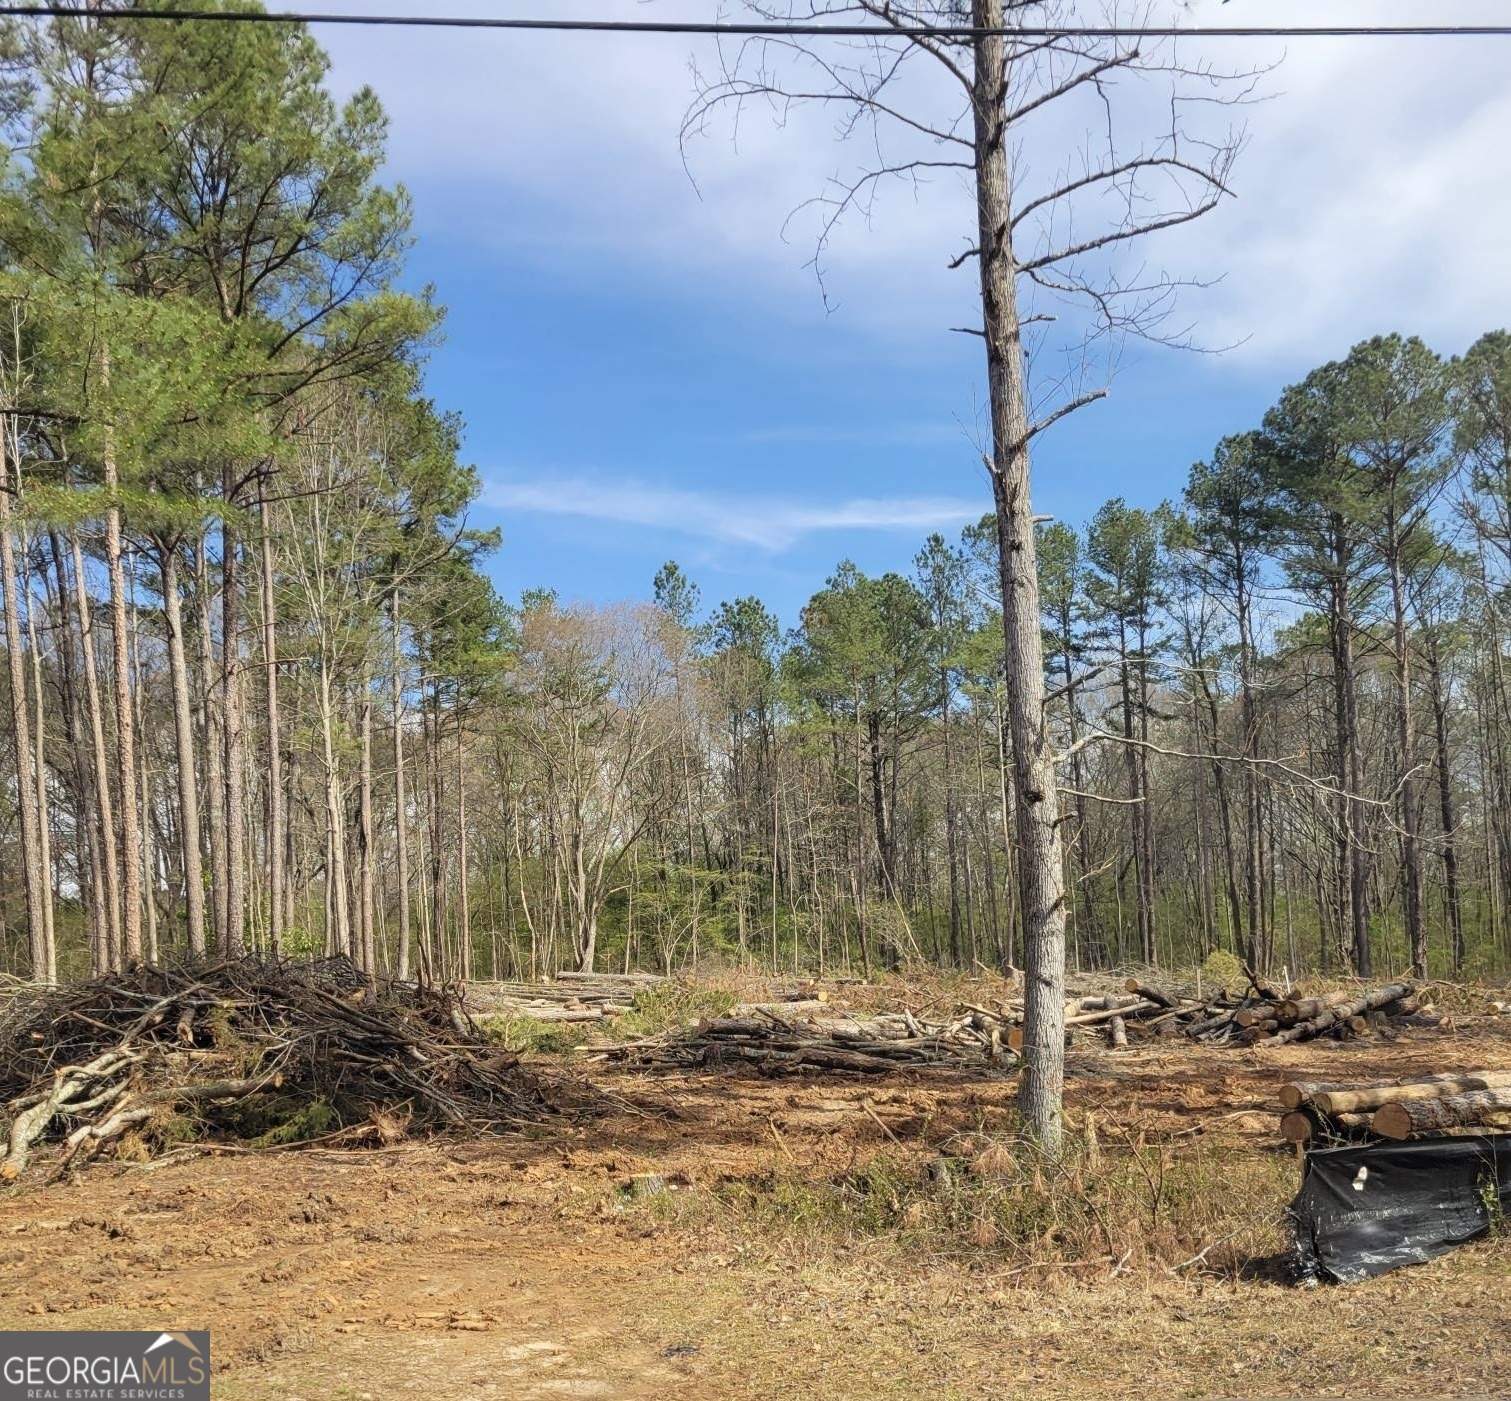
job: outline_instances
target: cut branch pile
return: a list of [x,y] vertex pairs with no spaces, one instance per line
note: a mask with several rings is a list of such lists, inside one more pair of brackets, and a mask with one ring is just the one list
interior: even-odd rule
[[305,1138],[301,1125],[327,1130],[364,1125],[385,1140],[409,1130],[495,1130],[532,1124],[567,1106],[569,1086],[522,1069],[514,1055],[491,1045],[477,1033],[451,993],[405,984],[370,986],[345,958],[300,965],[245,960],[203,968],[144,968],[62,988],[36,989],[10,1000],[0,1014],[0,1180],[15,1180],[42,1141],[60,1141],[59,1171],[134,1133],[147,1147],[169,1135],[152,1133],[177,1118],[174,1135],[269,1143]]
[[1281,1135],[1291,1142],[1319,1144],[1377,1138],[1397,1140],[1467,1129],[1511,1129],[1511,1072],[1480,1071],[1428,1077],[1413,1081],[1354,1084],[1295,1082],[1282,1086],[1279,1099],[1285,1112],[1281,1120]]
[[[817,999],[797,1002],[745,1004],[728,1015],[625,1044],[589,1048],[595,1058],[648,1067],[684,1067],[743,1061],[774,1071],[828,1070],[877,1073],[900,1068],[992,1066],[1015,1060],[1023,1044],[1022,1003],[1010,1000],[987,1006],[962,1002],[947,1019],[927,1019],[908,1010],[876,1015],[845,1014]],[[1430,1022],[1408,984],[1394,984],[1358,994],[1339,993],[1320,998],[1293,998],[1253,978],[1250,996],[1186,999],[1136,978],[1128,978],[1123,992],[1079,998],[1065,1007],[1067,1035],[1093,1033],[1116,1050],[1152,1036],[1184,1035],[1210,1045],[1284,1044],[1321,1035],[1352,1037],[1378,1030],[1388,1034],[1400,1022]]]
[[[705,1020],[696,1026],[617,1046],[592,1048],[594,1058],[645,1067],[691,1067],[745,1061],[771,1074],[819,1071],[876,1074],[902,1069],[957,1068],[1005,1062],[1011,1057],[1003,1036],[1003,1022],[972,1008],[947,1022],[923,1022],[909,1012],[868,1016],[814,1013],[808,1010],[777,1012],[775,1003],[752,1013]],[[789,1004],[801,1008],[820,1004]]]

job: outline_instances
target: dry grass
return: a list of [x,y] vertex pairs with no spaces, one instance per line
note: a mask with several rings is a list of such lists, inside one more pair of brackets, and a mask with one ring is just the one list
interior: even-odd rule
[[657,1198],[645,1208],[679,1230],[714,1226],[775,1247],[822,1241],[838,1252],[860,1245],[892,1255],[899,1273],[927,1263],[1016,1270],[1057,1269],[1087,1280],[1140,1272],[1194,1268],[1236,1277],[1260,1260],[1274,1260],[1287,1248],[1282,1213],[1296,1186],[1295,1164],[1284,1154],[1245,1152],[1192,1140],[1178,1147],[1119,1134],[1107,1143],[1094,1131],[1071,1142],[1057,1159],[1048,1160],[1026,1141],[999,1135],[964,1134],[945,1145],[945,1153],[921,1163],[901,1145],[873,1153],[849,1170],[823,1178],[794,1167],[728,1179],[710,1191]]

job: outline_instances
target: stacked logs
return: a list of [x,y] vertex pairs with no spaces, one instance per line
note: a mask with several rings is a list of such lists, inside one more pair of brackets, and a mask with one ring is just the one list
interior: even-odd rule
[[1511,1129],[1511,1072],[1478,1071],[1427,1077],[1413,1081],[1354,1084],[1295,1082],[1282,1086],[1280,1100],[1284,1112],[1280,1126],[1283,1138],[1301,1144],[1374,1138],[1399,1140],[1466,1129]]
[[660,986],[669,980],[654,974],[583,973],[562,971],[550,982],[499,982],[470,985],[465,996],[469,1010],[478,1015],[563,1023],[584,1023],[605,1021],[629,1011],[637,994]]
[[1419,996],[1413,984],[1402,982],[1359,991],[1334,992],[1312,997],[1279,994],[1260,986],[1252,995],[1210,1017],[1186,1026],[1187,1034],[1202,1040],[1266,1047],[1281,1046],[1324,1036],[1336,1039],[1349,1039],[1374,1033],[1389,1035],[1406,1026],[1433,1026],[1439,1024],[1429,1005]]
[[[659,975],[638,973],[589,973],[561,971],[549,982],[506,981],[470,984],[466,992],[466,1005],[473,1014],[486,1018],[520,1018],[553,1023],[588,1023],[608,1021],[633,1009],[635,997],[670,984],[671,979]],[[766,1009],[785,1013],[823,1010],[830,999],[827,987],[811,982],[773,984],[766,1001],[743,1004],[735,1010],[737,1015],[757,1014]]]

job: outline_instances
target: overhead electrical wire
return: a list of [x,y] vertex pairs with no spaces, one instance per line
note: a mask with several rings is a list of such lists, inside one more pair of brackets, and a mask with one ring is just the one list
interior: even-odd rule
[[234,10],[173,10],[144,8],[102,11],[75,4],[0,4],[0,18],[97,18],[119,22],[174,21],[260,23],[545,32],[748,37],[973,39],[994,36],[1034,39],[1263,38],[1511,38],[1511,24],[1274,26],[1011,26],[993,30],[964,25],[914,26],[902,25],[745,22],[470,16]]

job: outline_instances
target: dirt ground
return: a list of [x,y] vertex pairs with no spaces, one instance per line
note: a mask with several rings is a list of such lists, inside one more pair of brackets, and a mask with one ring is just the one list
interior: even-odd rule
[[[388,1150],[186,1154],[149,1164],[97,1167],[69,1183],[25,1188],[0,1199],[0,1328],[211,1328],[216,1395],[229,1401],[424,1398],[722,1398],[1090,1397],[1163,1391],[1172,1396],[1485,1396],[1504,1394],[1510,1357],[1511,1241],[1495,1239],[1361,1286],[1307,1290],[1285,1282],[1272,1259],[1226,1269],[1008,1266],[992,1252],[900,1251],[894,1238],[836,1235],[731,1205],[720,1187],[742,1182],[753,1200],[776,1182],[827,1182],[881,1155],[904,1165],[927,1162],[961,1138],[1007,1122],[1012,1077],[764,1079],[739,1068],[645,1075],[588,1067],[613,1112],[539,1137],[402,1144]],[[1069,1094],[1073,1123],[1135,1124],[1148,1142],[1208,1144],[1300,1174],[1276,1140],[1275,1088],[1287,1078],[1339,1080],[1511,1066],[1511,1024],[1504,1019],[1412,1032],[1395,1042],[1310,1045],[1267,1052],[1150,1046],[1115,1055],[1088,1048],[1075,1054]],[[625,1186],[639,1173],[658,1174],[668,1191],[640,1199]]]

